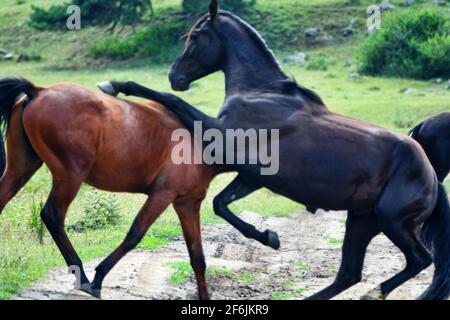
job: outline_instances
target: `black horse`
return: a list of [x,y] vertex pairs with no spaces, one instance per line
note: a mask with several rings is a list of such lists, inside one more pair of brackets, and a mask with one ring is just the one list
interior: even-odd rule
[[226,97],[218,119],[207,116],[176,96],[151,90],[132,82],[110,82],[101,84],[102,88],[112,94],[120,92],[153,100],[163,104],[175,113],[188,128],[193,129],[195,121],[201,121],[204,129],[214,128],[224,133],[226,129],[261,129],[280,128],[280,165],[277,175],[260,176],[261,164],[231,165],[231,169],[239,172],[237,178],[214,199],[214,211],[247,236],[277,248],[277,240],[271,232],[262,233],[238,218],[228,209],[228,205],[263,187],[312,208],[348,211],[341,267],[333,284],[314,295],[310,299],[330,299],[361,280],[363,264],[367,246],[374,237],[382,232],[404,253],[407,263],[405,269],[369,293],[366,298],[384,298],[393,290],[429,266],[434,260],[435,272],[433,283],[420,298],[427,299],[446,299],[450,292],[450,210],[447,196],[423,150],[413,139],[361,121],[333,113],[328,109],[317,94],[297,84],[285,75],[274,56],[256,30],[233,14],[218,10],[217,1],[213,0],[209,12],[196,23],[187,35],[186,47],[172,66],[170,80],[175,90],[187,90],[191,82],[220,70],[226,74]]
[[449,173],[450,171],[450,112],[446,112],[430,118],[421,123],[412,130],[410,132],[410,136],[420,143],[424,149],[437,174],[439,181],[443,182]]

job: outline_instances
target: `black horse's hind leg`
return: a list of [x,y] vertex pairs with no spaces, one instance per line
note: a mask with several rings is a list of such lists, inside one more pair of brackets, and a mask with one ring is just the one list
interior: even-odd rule
[[[422,176],[416,174],[416,172],[411,173],[408,166],[401,165],[397,174],[392,177],[386,187],[375,209],[375,213],[378,219],[382,231],[402,252],[406,259],[406,267],[399,273],[383,283],[377,288],[361,298],[364,299],[384,299],[395,289],[418,274],[432,264],[432,258],[430,254],[419,239],[420,227],[432,213],[436,203],[436,197],[433,196],[436,180],[432,179],[430,175]],[[408,162],[405,158],[404,163],[415,164],[412,161]]]
[[430,255],[418,238],[417,233],[400,225],[392,225],[388,228],[383,228],[384,233],[403,253],[406,259],[406,267],[399,273],[381,284],[380,287],[373,290],[361,298],[365,300],[384,299],[395,289],[410,279],[414,277],[429,266],[431,265],[432,259]]
[[247,184],[242,179],[239,175],[236,179],[222,191],[214,200],[214,209],[215,213],[224,219],[234,227],[240,231],[245,237],[257,240],[259,242],[276,250],[279,249],[280,245],[279,239],[277,234],[269,229],[264,232],[258,231],[254,226],[245,222],[232,213],[228,207],[229,204],[240,199],[244,198],[260,188],[260,187]]
[[341,265],[336,278],[333,284],[308,298],[308,300],[328,300],[361,281],[362,275],[363,265],[367,247],[372,239],[381,231],[375,216],[372,214],[366,215],[359,215],[356,213],[349,212],[346,226],[346,230],[342,253],[342,258]]
[[80,289],[90,294],[90,283],[85,274],[82,262],[72,245],[68,237],[64,228],[64,222],[69,205],[75,197],[81,185],[81,181],[77,181],[77,178],[72,177],[65,180],[58,180],[54,179],[52,190],[48,199],[41,213],[42,219],[59,249],[71,271],[75,276],[79,277],[78,282],[79,280]]

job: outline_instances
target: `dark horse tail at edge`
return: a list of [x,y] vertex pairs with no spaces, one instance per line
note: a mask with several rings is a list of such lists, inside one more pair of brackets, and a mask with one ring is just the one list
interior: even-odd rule
[[432,215],[424,224],[421,231],[422,240],[433,255],[435,267],[435,272],[431,286],[422,294],[421,298],[426,299],[440,300],[447,299],[450,294],[450,210],[450,206],[447,194],[445,189],[441,183],[438,184],[438,201]]
[[443,113],[428,119],[418,125],[410,131],[409,135],[421,145],[426,153],[437,175],[440,182],[443,182],[450,170],[450,113]]

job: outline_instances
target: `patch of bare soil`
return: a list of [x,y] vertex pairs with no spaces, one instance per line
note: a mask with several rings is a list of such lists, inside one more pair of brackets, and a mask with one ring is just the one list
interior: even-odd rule
[[[315,215],[304,213],[295,214],[288,218],[265,218],[253,213],[243,213],[242,218],[254,224],[261,230],[269,228],[278,232],[282,246],[278,252],[245,238],[229,225],[209,225],[203,227],[203,242],[208,265],[219,271],[210,273],[208,283],[212,299],[302,299],[314,293],[332,282],[337,272],[341,258],[341,249],[345,226],[345,212],[319,212]],[[176,261],[189,261],[183,238],[155,251],[135,251],[126,256],[112,271],[105,281],[103,299],[196,299],[197,289],[193,275],[183,283],[176,285],[171,284],[169,280],[174,270],[168,263]],[[382,282],[400,271],[404,265],[403,254],[385,237],[380,235],[370,244],[366,258],[363,281],[335,298],[338,299],[357,299]],[[74,289],[74,278],[64,269],[57,269],[49,272],[46,278],[21,292],[16,299],[94,299]],[[431,282],[432,271],[431,267],[393,292],[389,299],[414,299],[420,295]],[[94,274],[94,269],[101,260],[88,262],[85,266],[88,276],[92,278]]]

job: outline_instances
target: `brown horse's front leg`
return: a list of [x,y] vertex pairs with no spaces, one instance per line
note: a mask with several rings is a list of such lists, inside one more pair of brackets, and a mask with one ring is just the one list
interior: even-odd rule
[[187,202],[174,204],[174,207],[179,217],[182,227],[184,236],[190,257],[192,267],[196,276],[198,288],[199,300],[209,300],[209,296],[205,277],[206,267],[205,259],[202,246],[200,220],[200,207],[201,201],[189,201]]
[[94,280],[91,285],[94,297],[101,298],[101,293],[103,280],[110,271],[117,263],[120,259],[137,246],[149,228],[176,197],[173,192],[169,190],[162,190],[152,194],[138,214],[129,231],[125,239],[119,247],[115,250],[103,261],[97,266]]

